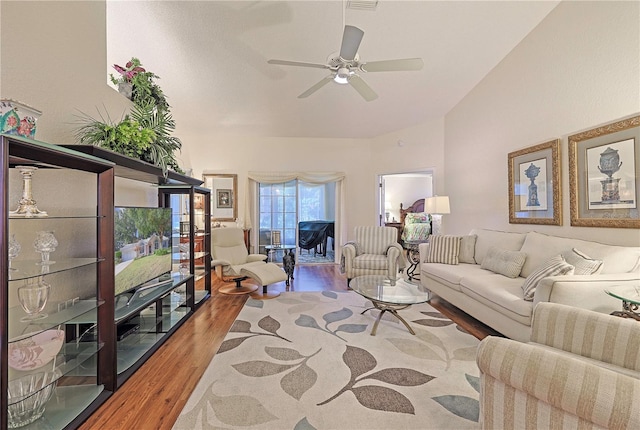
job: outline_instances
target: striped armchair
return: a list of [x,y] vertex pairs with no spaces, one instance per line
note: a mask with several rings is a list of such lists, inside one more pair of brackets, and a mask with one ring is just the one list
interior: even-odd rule
[[392,227],[364,226],[357,226],[355,230],[355,241],[345,244],[342,251],[344,262],[344,271],[347,277],[347,284],[353,277],[364,275],[383,275],[395,280],[400,269],[406,266],[402,247],[397,241],[398,234],[396,228]]
[[477,355],[477,363],[480,369],[480,424],[487,429],[561,428],[565,429],[584,428],[640,429],[640,322],[554,303],[539,303],[534,310],[531,343],[525,343],[497,337],[487,337],[480,344]]

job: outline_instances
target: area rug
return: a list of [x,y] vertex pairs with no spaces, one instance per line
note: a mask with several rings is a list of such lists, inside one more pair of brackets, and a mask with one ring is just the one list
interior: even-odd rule
[[427,304],[418,305],[399,311],[415,330],[415,337],[392,315],[385,314],[374,337],[369,334],[378,312],[374,309],[360,314],[372,304],[354,292],[287,292],[270,301],[248,300],[185,406],[173,428],[177,430],[242,428],[308,430],[319,429],[464,429],[478,428],[478,371],[474,358],[479,341]]

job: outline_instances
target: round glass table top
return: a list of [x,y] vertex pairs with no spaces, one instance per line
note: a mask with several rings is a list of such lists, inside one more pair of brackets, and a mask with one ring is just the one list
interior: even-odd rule
[[380,275],[364,275],[356,277],[351,280],[349,285],[352,290],[366,298],[379,302],[398,305],[406,305],[422,303],[428,301],[430,297],[428,290],[420,285],[410,283],[401,278],[396,280],[392,283],[388,277]]
[[623,301],[640,305],[640,286],[615,286],[608,288],[605,292],[610,295]]

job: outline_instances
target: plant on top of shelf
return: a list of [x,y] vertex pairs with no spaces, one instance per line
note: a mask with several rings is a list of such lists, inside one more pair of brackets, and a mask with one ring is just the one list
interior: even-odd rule
[[138,58],[133,58],[123,67],[114,65],[120,76],[110,75],[111,80],[115,85],[132,84],[131,99],[134,103],[130,113],[124,116],[120,122],[114,123],[109,117],[97,119],[85,114],[80,117],[81,124],[76,130],[76,138],[83,144],[89,144],[106,148],[123,155],[139,159],[162,168],[165,177],[170,169],[180,173],[184,173],[178,164],[174,154],[176,150],[180,150],[182,145],[180,139],[171,135],[175,129],[175,123],[170,112],[170,107],[162,90],[155,82],[159,77],[143,68]]
[[110,73],[110,80],[120,88],[122,84],[130,84],[132,88],[129,98],[136,104],[144,104],[149,100],[153,100],[154,104],[161,109],[169,109],[169,105],[163,92],[157,83],[155,83],[155,79],[160,79],[158,76],[142,67],[140,60],[138,58],[132,57],[130,61],[126,63],[125,68],[114,63],[113,67],[120,74],[117,77]]

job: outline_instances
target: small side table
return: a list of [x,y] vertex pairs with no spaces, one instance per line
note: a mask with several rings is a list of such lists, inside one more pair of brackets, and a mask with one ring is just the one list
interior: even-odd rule
[[267,245],[266,244],[265,249],[267,251],[268,259],[269,262],[275,262],[276,258],[277,258],[277,254],[279,251],[283,251],[283,257],[287,252],[287,251],[291,249],[295,250],[297,246],[293,245]]
[[[420,257],[419,252],[419,245],[422,243],[428,243],[428,238],[427,240],[409,241],[404,241],[403,246],[407,251],[407,258],[410,264],[407,270],[408,280],[411,281],[415,279],[418,280],[420,279],[419,270]],[[418,272],[416,275],[416,269]]]
[[621,317],[634,319],[640,322],[640,313],[638,312],[640,309],[640,286],[615,286],[604,291],[609,295],[622,301],[622,311],[615,311],[610,314]]

